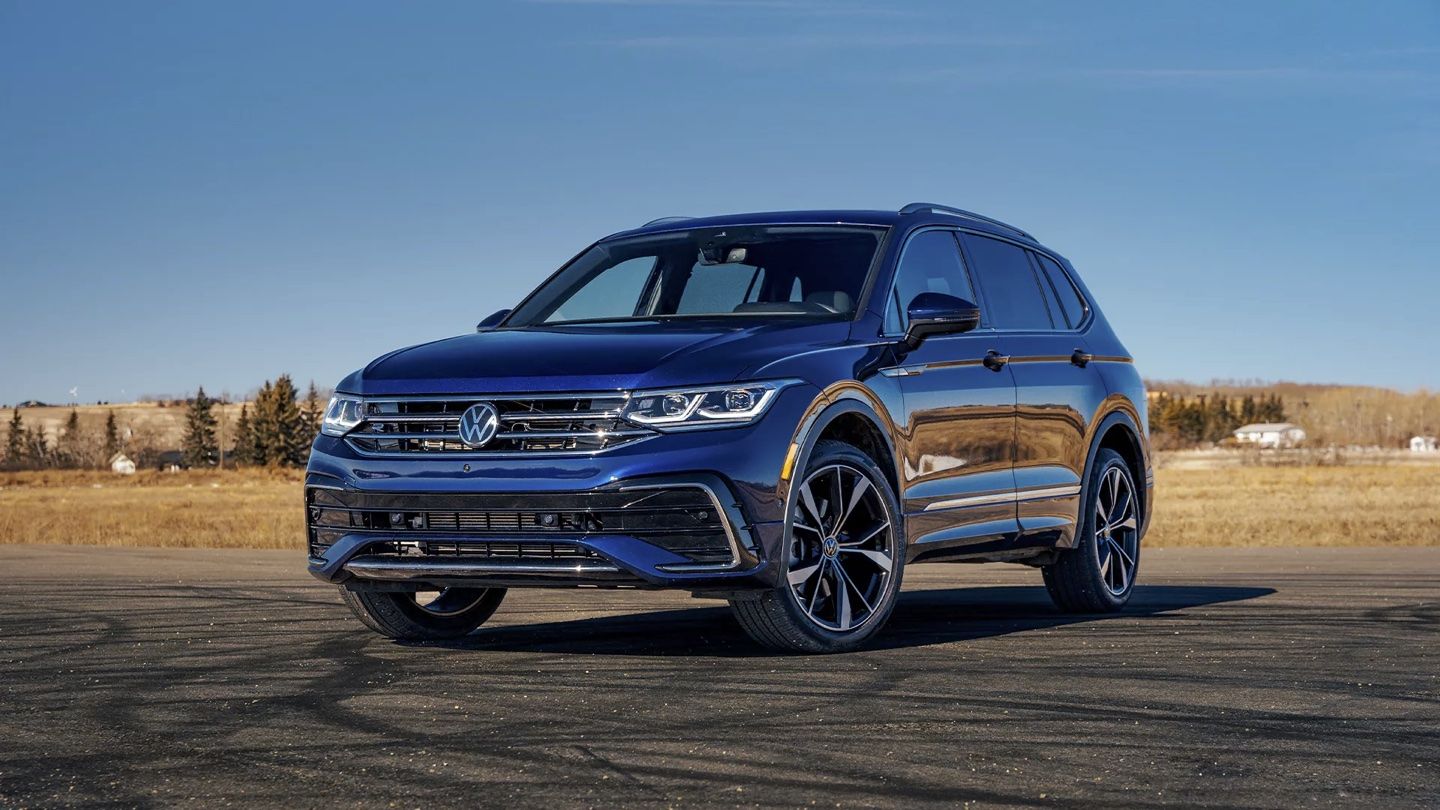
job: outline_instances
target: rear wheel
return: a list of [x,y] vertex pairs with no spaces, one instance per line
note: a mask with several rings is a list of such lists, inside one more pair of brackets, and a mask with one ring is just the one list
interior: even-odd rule
[[1133,590],[1140,555],[1139,504],[1133,476],[1123,457],[1111,449],[1102,449],[1097,453],[1089,480],[1075,547],[1062,552],[1057,562],[1043,569],[1044,580],[1053,602],[1063,611],[1075,613],[1100,613],[1117,611],[1125,605]]
[[822,653],[855,649],[879,631],[891,613],[904,569],[898,505],[887,478],[871,459],[848,444],[832,441],[818,442],[804,474],[795,486],[781,584],[756,599],[730,602],[743,628],[760,644],[782,651]]
[[453,587],[435,591],[403,592],[341,590],[343,601],[367,627],[387,637],[403,640],[443,640],[465,636],[486,621],[497,609],[506,592],[503,588],[474,589]]

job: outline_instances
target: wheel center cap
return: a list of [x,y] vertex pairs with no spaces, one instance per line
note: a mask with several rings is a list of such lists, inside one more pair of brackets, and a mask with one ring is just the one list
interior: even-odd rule
[[826,557],[835,557],[838,552],[838,540],[833,537],[826,537],[822,542],[822,548],[823,552]]

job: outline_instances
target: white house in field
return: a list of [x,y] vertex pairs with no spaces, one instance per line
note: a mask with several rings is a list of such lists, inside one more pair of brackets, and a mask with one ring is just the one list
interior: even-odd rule
[[124,475],[134,475],[136,472],[136,466],[134,462],[122,453],[116,453],[109,461],[109,465],[111,469],[115,474]]
[[1409,445],[1411,452],[1418,453],[1433,453],[1440,452],[1440,438],[1433,436],[1415,436],[1410,440]]
[[1287,448],[1295,447],[1305,440],[1306,434],[1302,427],[1290,423],[1256,423],[1243,426],[1234,431],[1234,436],[1238,443],[1253,445],[1264,449]]

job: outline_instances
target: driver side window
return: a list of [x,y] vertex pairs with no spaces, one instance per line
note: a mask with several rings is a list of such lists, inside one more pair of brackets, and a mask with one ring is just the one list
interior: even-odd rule
[[906,310],[915,296],[925,292],[942,293],[974,302],[975,298],[969,277],[963,264],[954,232],[945,230],[928,230],[913,236],[904,247],[896,273],[890,299],[887,303],[884,329],[887,334],[902,334],[907,326]]

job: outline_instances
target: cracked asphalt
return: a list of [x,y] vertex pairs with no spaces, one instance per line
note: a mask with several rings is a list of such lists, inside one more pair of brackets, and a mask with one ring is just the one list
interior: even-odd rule
[[460,643],[409,647],[369,634],[346,612],[333,589],[307,577],[299,552],[7,546],[0,556],[0,807],[197,805],[372,806],[946,806],[1436,807],[1440,800],[1440,549],[1146,550],[1138,592],[1126,612],[1110,617],[1066,617],[1051,609],[1035,570],[1003,566],[928,565],[911,568],[897,612],[875,648],[840,656],[798,657],[764,654],[746,639],[723,605],[678,593],[513,591],[490,624]]

